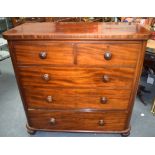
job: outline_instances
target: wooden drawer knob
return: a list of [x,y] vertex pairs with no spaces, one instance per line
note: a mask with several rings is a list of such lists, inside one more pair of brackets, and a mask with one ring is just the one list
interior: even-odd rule
[[105,124],[103,120],[99,120],[98,124],[100,125],[98,126],[104,126]]
[[102,104],[106,104],[108,100],[107,99],[106,97],[101,97],[100,101]]
[[47,55],[48,54],[44,51],[41,51],[39,54],[40,59],[46,59]]
[[104,59],[107,60],[111,60],[112,57],[112,53],[108,51],[104,53]]
[[54,100],[53,99],[52,96],[47,96],[46,99],[47,102],[50,103]]
[[103,78],[103,82],[109,82],[110,80],[109,76],[108,75],[104,75]]
[[43,74],[42,76],[43,80],[48,81],[50,80],[50,75],[48,74]]
[[56,119],[55,118],[51,118],[50,121],[51,124],[54,125],[56,124]]

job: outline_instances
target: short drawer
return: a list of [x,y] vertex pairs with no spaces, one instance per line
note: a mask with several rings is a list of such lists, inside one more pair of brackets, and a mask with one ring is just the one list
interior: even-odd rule
[[24,41],[26,42],[15,42],[14,45],[14,52],[17,62],[17,64],[21,65],[42,64],[49,64],[58,65],[69,64],[73,64],[73,51],[72,44],[63,43],[59,42],[58,43],[46,42],[45,41],[43,42],[40,41],[36,42],[34,41],[30,42]]
[[78,51],[77,57],[77,61],[78,65],[82,65],[101,66],[120,66],[135,67],[137,62],[138,57],[141,50],[141,44],[132,44],[122,43],[104,44],[91,44],[85,43],[87,44],[78,44],[77,47],[77,53]]
[[29,110],[28,113],[30,126],[34,128],[41,129],[60,130],[79,130],[84,131],[82,130],[89,131],[120,131],[125,130],[126,123],[127,117],[127,113],[125,112],[120,111],[114,112],[89,112],[69,111],[55,111],[35,110]]
[[88,109],[107,110],[113,110],[117,109],[122,110],[127,110],[130,96],[131,90],[119,90],[118,94],[118,90],[114,90],[94,89],[49,89],[41,88],[43,89],[34,88],[30,88],[28,89],[24,89],[24,95],[26,98],[26,102],[28,106],[28,108],[32,108],[51,109],[59,109],[63,110],[67,109],[71,110],[80,109]]
[[38,67],[32,66],[34,67],[23,67],[19,68],[20,81],[21,81],[23,86],[35,86],[35,87],[39,86],[60,87],[87,88],[101,87],[108,88],[112,88],[116,89],[120,88],[131,89],[132,84],[134,76],[134,68],[75,68],[69,67],[71,68],[65,68],[45,67]]

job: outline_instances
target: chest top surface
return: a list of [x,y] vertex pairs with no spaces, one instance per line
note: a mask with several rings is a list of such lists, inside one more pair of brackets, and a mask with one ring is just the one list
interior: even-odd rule
[[136,24],[126,23],[101,23],[96,22],[92,23],[81,23],[67,22],[55,23],[49,22],[45,22],[43,23],[26,23],[11,29],[3,33],[3,37],[8,40],[60,40],[147,40],[150,36],[150,32],[146,29],[140,25]]

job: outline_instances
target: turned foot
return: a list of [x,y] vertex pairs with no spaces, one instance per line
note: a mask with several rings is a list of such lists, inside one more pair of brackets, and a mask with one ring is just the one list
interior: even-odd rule
[[123,133],[121,133],[122,138],[123,137],[128,137],[130,135],[130,131],[127,132]]
[[37,132],[35,130],[31,130],[27,129],[27,132],[31,135],[33,135]]
[[27,131],[30,135],[34,135],[36,132],[36,131],[32,129],[32,128],[27,125],[26,124]]

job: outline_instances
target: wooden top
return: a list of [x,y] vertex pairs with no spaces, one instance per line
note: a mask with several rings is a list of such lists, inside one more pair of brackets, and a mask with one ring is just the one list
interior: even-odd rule
[[95,22],[89,23],[75,23],[71,22],[67,23],[68,22],[52,23],[45,22],[43,23],[26,23],[9,30],[3,33],[3,37],[8,40],[40,40],[44,39],[51,40],[65,40],[63,39],[70,40],[145,40],[149,39],[150,35],[150,33],[148,30],[141,26],[136,24],[126,23],[99,23]]

